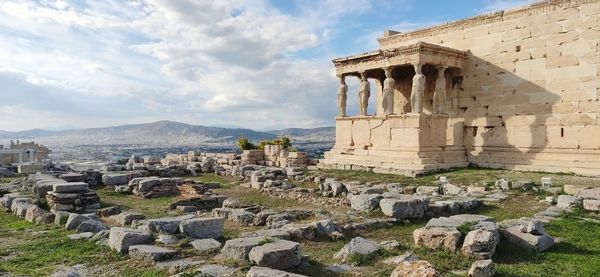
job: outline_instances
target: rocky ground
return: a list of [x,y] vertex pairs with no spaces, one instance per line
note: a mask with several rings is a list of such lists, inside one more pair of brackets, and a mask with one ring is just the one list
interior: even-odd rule
[[[600,180],[575,176],[474,169],[463,169],[445,173],[414,178],[368,173],[329,171],[308,172],[293,181],[281,178],[267,168],[246,173],[247,177],[206,174],[194,179],[205,183],[220,182],[221,186],[212,190],[211,194],[228,196],[217,209],[192,212],[183,208],[169,209],[169,204],[177,200],[174,195],[146,199],[135,195],[118,193],[108,186],[95,189],[104,209],[95,216],[66,216],[59,225],[28,222],[36,209],[26,206],[22,218],[16,217],[12,208],[0,213],[0,276],[77,276],[68,274],[78,273],[82,276],[180,276],[279,276],[280,271],[307,276],[406,276],[407,272],[420,272],[420,276],[467,276],[490,276],[489,268],[494,268],[497,276],[594,276],[600,274],[600,224],[595,187],[600,187]],[[552,185],[545,189],[541,186],[541,177],[551,177]],[[36,203],[43,209],[47,203]],[[0,189],[11,186],[4,183]]]

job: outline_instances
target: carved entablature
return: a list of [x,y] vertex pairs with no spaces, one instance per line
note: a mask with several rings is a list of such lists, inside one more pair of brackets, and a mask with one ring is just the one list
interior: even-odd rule
[[454,49],[424,42],[419,42],[412,45],[389,49],[375,51],[358,55],[335,59],[332,61],[335,65],[337,74],[354,74],[373,69],[380,69],[387,66],[397,66],[417,63],[443,66],[457,68],[462,68],[466,54],[464,51]]
[[391,30],[386,31],[383,37],[377,39],[380,44],[380,48],[384,48],[392,47],[400,42],[443,34],[458,30],[465,29],[497,22],[539,14],[543,14],[552,11],[569,7],[577,7],[589,3],[599,2],[599,0],[549,0],[535,3],[527,7],[504,11],[500,11],[484,15],[480,15],[465,19],[441,24],[408,32],[398,32]]

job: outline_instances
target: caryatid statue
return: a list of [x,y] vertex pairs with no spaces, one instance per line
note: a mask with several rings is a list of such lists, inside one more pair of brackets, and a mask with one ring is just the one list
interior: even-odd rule
[[368,103],[370,95],[370,85],[365,72],[361,72],[361,83],[358,98],[359,99],[360,115],[366,116],[367,114]]
[[347,93],[348,87],[345,82],[345,76],[341,75],[339,76],[340,80],[340,84],[338,90],[337,97],[338,101],[339,117],[346,117],[346,111]]
[[412,81],[412,88],[410,100],[411,100],[411,113],[422,113],[423,111],[422,101],[424,97],[425,81],[425,77],[422,73],[422,64],[413,64],[415,71],[415,75]]
[[394,114],[394,93],[395,81],[393,78],[391,73],[392,69],[389,67],[383,67],[386,77],[383,84],[383,98],[382,100],[383,112],[385,115]]
[[437,78],[435,82],[435,88],[433,96],[433,114],[444,114],[444,107],[446,91],[446,86],[445,73],[446,67],[438,67],[438,74]]

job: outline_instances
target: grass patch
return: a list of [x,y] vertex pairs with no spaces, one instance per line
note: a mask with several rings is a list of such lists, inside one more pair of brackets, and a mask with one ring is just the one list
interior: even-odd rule
[[235,182],[235,181],[232,177],[226,176],[221,176],[214,173],[205,173],[199,176],[187,176],[182,178],[189,179],[190,179],[206,183],[214,182],[221,183],[222,187],[227,188],[232,186]]
[[102,207],[113,206],[119,206],[124,210],[130,210],[144,214],[149,218],[156,218],[170,215],[169,210],[169,204],[177,200],[177,197],[173,196],[166,196],[146,199],[131,195],[121,194],[113,191],[111,187],[101,187],[95,192],[100,196]]
[[369,255],[364,255],[356,253],[352,254],[348,259],[349,263],[355,266],[366,266],[374,264],[375,260],[379,255],[378,251]]
[[600,276],[600,224],[581,220],[575,215],[568,215],[545,226],[546,231],[552,236],[561,238],[561,242],[555,245],[544,253],[535,253],[521,249],[510,244],[502,243],[498,246],[494,260],[497,263],[496,268],[497,276]]
[[318,171],[313,174],[328,178],[335,178],[341,181],[356,181],[376,183],[398,183],[403,186],[412,185],[430,185],[437,181],[436,177],[442,175],[448,177],[449,182],[453,184],[462,186],[473,185],[485,186],[494,183],[497,179],[506,178],[512,181],[523,180],[529,180],[536,184],[541,185],[541,177],[551,177],[554,186],[561,186],[567,184],[594,186],[600,186],[599,178],[576,176],[568,174],[537,172],[525,172],[496,169],[478,168],[473,167],[471,168],[458,168],[424,175],[415,178],[391,174],[383,174],[361,171],[351,171],[327,169]]
[[7,213],[0,213],[0,247],[4,255],[0,262],[0,272],[9,272],[16,275],[35,276],[48,276],[63,267],[79,264],[84,264],[89,267],[100,268],[106,267],[108,272],[112,272],[120,276],[164,276],[165,272],[150,268],[145,264],[127,263],[127,257],[107,248],[88,241],[74,241],[67,238],[69,232],[61,228],[48,225],[37,225],[27,222]]
[[272,238],[270,237],[267,237],[263,238],[263,239],[259,241],[258,245],[260,246],[276,241]]
[[5,184],[12,183],[10,182],[17,180],[25,178],[22,176],[11,176],[9,177],[0,177],[0,186],[1,184]]

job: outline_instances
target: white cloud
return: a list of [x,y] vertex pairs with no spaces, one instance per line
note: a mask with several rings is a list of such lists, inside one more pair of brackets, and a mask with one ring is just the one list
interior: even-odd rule
[[[405,2],[405,0],[391,1],[353,0],[293,1],[297,8],[294,12],[277,9],[267,0],[221,0],[217,1],[169,0],[122,1],[118,0],[73,2],[69,1],[8,1],[0,1],[0,41],[11,41],[0,45],[0,97],[11,99],[0,107],[0,129],[50,128],[56,126],[92,127],[167,119],[205,125],[222,124],[245,126],[250,128],[309,127],[332,125],[336,111],[335,96],[337,84],[328,52],[307,57],[297,54],[307,50],[324,47],[335,36],[341,24],[360,14]],[[30,120],[24,119],[21,113],[27,113]]]

